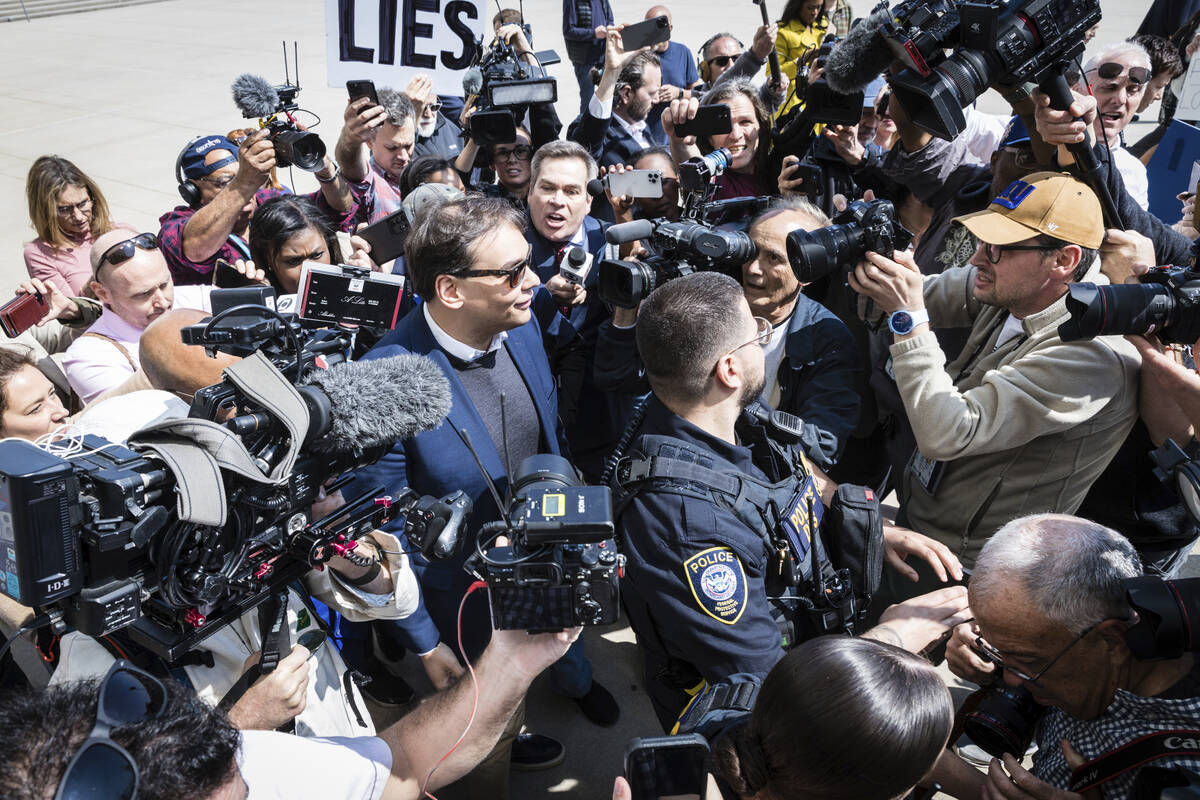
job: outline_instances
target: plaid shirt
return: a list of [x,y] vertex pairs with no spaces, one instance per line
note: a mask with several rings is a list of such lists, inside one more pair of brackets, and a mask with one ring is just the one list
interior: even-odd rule
[[[185,258],[183,250],[183,230],[197,210],[187,206],[178,206],[160,217],[159,245],[169,267],[175,285],[208,284],[218,258],[233,264],[238,259],[250,260],[249,244],[241,237],[231,234],[217,252],[202,262],[194,262]],[[327,217],[331,219],[338,230],[353,231],[358,206],[354,204],[347,214],[333,211],[321,193],[317,192],[307,195]],[[256,208],[272,198],[292,193],[286,189],[263,188],[255,194]]]
[[369,169],[363,182],[351,182],[350,186],[363,218],[370,223],[376,222],[400,209],[403,200],[397,184],[392,182],[385,171],[379,167],[372,156],[368,155]]
[[[1038,750],[1033,758],[1033,773],[1040,779],[1063,790],[1068,787],[1072,771],[1067,765],[1059,742],[1065,738],[1082,757],[1089,761],[1114,750],[1139,737],[1153,732],[1196,728],[1200,722],[1200,697],[1172,698],[1170,690],[1165,696],[1142,697],[1118,688],[1111,704],[1099,717],[1091,720],[1079,720],[1056,708],[1051,707],[1039,726],[1037,736]],[[1133,769],[1100,786],[1102,795],[1107,800],[1120,800],[1128,797],[1139,770]],[[1152,761],[1150,765],[1163,767],[1180,766],[1200,772],[1200,759],[1192,756],[1181,755],[1173,758],[1165,757]],[[1196,684],[1196,670],[1180,683],[1194,688]]]
[[837,0],[834,10],[828,14],[829,22],[829,32],[835,34],[840,37],[849,33],[853,18],[853,12],[850,5],[849,0]]

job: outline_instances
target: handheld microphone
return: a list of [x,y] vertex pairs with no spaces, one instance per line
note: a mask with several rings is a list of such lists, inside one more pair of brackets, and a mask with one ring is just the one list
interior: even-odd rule
[[878,34],[880,27],[891,19],[890,11],[885,4],[875,8],[867,18],[851,29],[847,35],[833,47],[825,62],[824,75],[832,91],[845,95],[860,92],[889,67],[893,59],[893,54]]
[[326,452],[338,452],[390,445],[436,427],[445,419],[451,409],[451,394],[448,380],[438,365],[426,356],[400,355],[391,357],[344,363],[325,370],[314,370],[299,389],[310,406],[313,418],[314,449]]
[[611,244],[623,244],[647,238],[653,234],[654,226],[650,220],[635,220],[630,222],[613,225],[608,228],[605,233],[606,241]]
[[245,118],[262,118],[272,115],[278,108],[280,102],[278,93],[274,87],[264,79],[252,74],[246,73],[237,77],[232,83],[231,88],[234,102],[242,113]]
[[586,187],[588,193],[591,197],[595,198],[603,196],[605,193],[605,187],[603,181],[599,178],[588,180]]

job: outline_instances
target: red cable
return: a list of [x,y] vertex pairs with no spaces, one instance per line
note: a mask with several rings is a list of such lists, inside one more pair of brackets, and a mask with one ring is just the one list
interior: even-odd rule
[[478,706],[479,694],[479,686],[476,674],[469,660],[466,656],[462,638],[462,620],[463,612],[467,598],[478,589],[486,588],[486,583],[482,581],[476,581],[469,586],[460,603],[457,620],[457,633],[459,650],[463,657],[472,680],[474,692],[473,708],[464,731],[450,749],[431,769],[427,775],[422,787],[421,794],[431,800],[438,800],[427,789],[432,776],[441,765],[453,754],[466,738],[475,718]]

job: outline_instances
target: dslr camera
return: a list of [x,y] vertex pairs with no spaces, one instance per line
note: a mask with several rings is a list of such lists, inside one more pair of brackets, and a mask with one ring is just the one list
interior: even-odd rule
[[729,150],[722,148],[705,155],[690,159],[679,165],[680,188],[686,192],[685,209],[677,223],[664,218],[638,221],[611,226],[605,236],[612,245],[641,239],[651,254],[640,260],[606,260],[601,262],[598,273],[599,295],[605,302],[625,308],[634,308],[658,286],[674,278],[696,271],[720,271],[740,281],[740,266],[755,257],[756,247],[745,230],[716,229],[731,218],[755,214],[771,205],[772,198],[739,198],[716,202],[707,202],[714,187],[713,181],[724,172],[730,161]]
[[[516,119],[523,117],[527,107],[534,104],[555,103],[557,99],[557,82],[546,73],[545,67],[558,63],[560,59],[553,50],[534,53],[535,64],[529,64],[522,60],[511,45],[498,39],[488,49],[483,49],[481,39],[476,42],[477,62],[468,70],[463,82],[465,95],[478,95],[477,108],[470,121],[472,139],[481,144],[498,144],[516,141]],[[524,25],[526,38],[532,41],[531,28]]]
[[296,100],[301,87],[287,80],[284,84],[273,86],[261,77],[247,73],[236,78],[231,87],[234,101],[245,118],[258,118],[260,127],[267,128],[275,149],[277,167],[286,168],[294,165],[311,173],[321,169],[327,148],[316,134],[299,128],[295,119],[295,112],[300,110]]
[[891,257],[892,251],[905,249],[912,243],[913,235],[898,222],[892,202],[887,200],[863,201],[859,200],[849,204],[846,209],[834,217],[830,226],[810,231],[798,229],[787,235],[787,252],[794,274],[801,283],[811,283],[839,270],[851,269],[870,251]]
[[1088,283],[1069,284],[1066,303],[1071,319],[1060,325],[1058,332],[1063,341],[1090,339],[1100,335],[1155,334],[1165,343],[1193,344],[1200,336],[1200,273],[1192,269],[1166,266],[1153,268],[1139,278],[1139,284],[1099,285]]
[[892,19],[879,28],[880,37],[905,69],[887,80],[914,124],[935,136],[949,140],[961,133],[965,124],[963,110],[991,85],[1014,86],[1029,82],[1040,83],[1063,73],[1064,65],[1084,52],[1084,33],[1101,20],[1100,0],[978,0],[970,3],[957,0],[905,0],[892,9]]
[[[609,487],[581,485],[570,463],[560,456],[543,454],[526,457],[512,480],[513,498],[501,521],[482,526],[478,547],[463,567],[488,585],[492,620],[495,628],[548,632],[576,626],[611,624],[619,618],[620,603],[618,579],[626,558],[617,552]],[[503,534],[511,544],[481,549],[484,541],[493,542]]]

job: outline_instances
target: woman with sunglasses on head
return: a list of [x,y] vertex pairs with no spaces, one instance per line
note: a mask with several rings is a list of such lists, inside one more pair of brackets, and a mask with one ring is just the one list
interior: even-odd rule
[[38,158],[30,168],[26,183],[26,195],[31,223],[38,237],[24,246],[24,258],[29,277],[52,282],[68,297],[83,294],[92,274],[88,256],[95,238],[117,226],[112,222],[107,202],[94,181],[68,160],[55,155],[46,155]]

